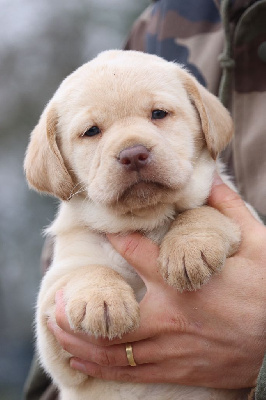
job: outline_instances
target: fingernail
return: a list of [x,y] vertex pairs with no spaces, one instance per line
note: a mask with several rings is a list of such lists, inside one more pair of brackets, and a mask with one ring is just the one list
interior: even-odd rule
[[74,358],[73,357],[70,361],[70,367],[73,369],[77,370],[86,374],[86,368],[84,364],[80,361]]

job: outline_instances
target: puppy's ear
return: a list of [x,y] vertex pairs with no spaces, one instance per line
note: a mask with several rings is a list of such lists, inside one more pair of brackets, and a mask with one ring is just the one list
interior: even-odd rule
[[218,99],[218,98],[205,89],[197,80],[185,71],[181,70],[182,81],[191,101],[196,108],[200,118],[203,133],[206,141],[207,147],[213,159],[216,159],[218,155],[226,146],[230,141],[233,135],[234,128],[232,118],[227,110]]
[[68,172],[56,142],[56,131],[58,119],[57,113],[54,105],[49,104],[42,114],[39,122],[31,134],[31,139],[26,154],[24,165],[27,179],[30,185],[38,191],[49,193],[63,200],[67,200],[69,197],[73,189],[73,182],[71,177]]

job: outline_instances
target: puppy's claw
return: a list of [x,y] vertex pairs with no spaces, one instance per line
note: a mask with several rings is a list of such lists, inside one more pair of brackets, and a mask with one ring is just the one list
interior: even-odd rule
[[168,284],[174,287],[181,292],[184,291],[191,291],[199,289],[204,284],[208,281],[213,274],[219,272],[225,261],[226,252],[223,246],[222,241],[217,238],[209,237],[185,237],[172,235],[172,239],[169,234],[162,242],[159,260],[159,267],[163,277]]

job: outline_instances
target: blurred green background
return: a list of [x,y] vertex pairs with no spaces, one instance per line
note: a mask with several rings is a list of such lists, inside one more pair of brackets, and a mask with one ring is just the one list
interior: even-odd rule
[[93,57],[100,51],[113,48],[121,48],[135,19],[148,4],[150,0],[0,0],[0,194],[0,313],[1,317],[0,332],[0,400],[17,400],[21,398],[22,388],[29,366],[33,349],[33,334],[32,325],[35,303],[41,275],[39,261],[43,240],[41,233],[43,228],[52,221],[57,205],[56,200],[28,191],[23,172],[23,160],[30,133],[36,123],[43,108],[63,78],[79,66]]

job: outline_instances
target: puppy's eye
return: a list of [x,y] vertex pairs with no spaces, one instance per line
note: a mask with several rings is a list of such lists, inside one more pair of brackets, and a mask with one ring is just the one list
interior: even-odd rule
[[157,109],[155,110],[153,110],[152,113],[152,119],[161,119],[165,118],[168,114],[166,111]]
[[96,135],[100,133],[101,132],[99,127],[97,126],[93,126],[91,127],[87,130],[84,132],[82,136],[87,136],[91,137]]

